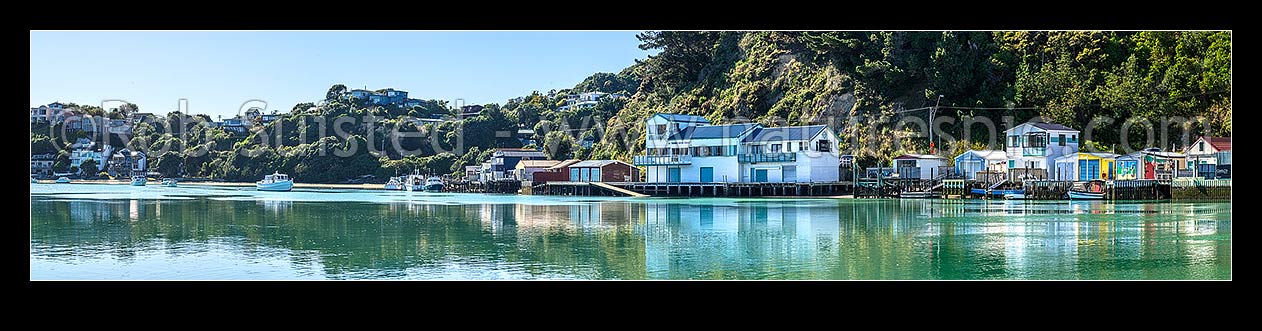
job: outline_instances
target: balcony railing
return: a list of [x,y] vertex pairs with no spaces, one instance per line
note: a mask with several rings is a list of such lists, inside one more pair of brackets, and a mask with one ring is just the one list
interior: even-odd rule
[[645,166],[658,165],[686,165],[691,164],[691,155],[638,155],[633,158],[635,165]]
[[1022,152],[1023,156],[1046,156],[1046,147],[1029,147],[1027,148],[1022,148]]
[[738,161],[747,163],[770,162],[796,162],[796,153],[766,153],[764,154],[742,154],[738,156]]

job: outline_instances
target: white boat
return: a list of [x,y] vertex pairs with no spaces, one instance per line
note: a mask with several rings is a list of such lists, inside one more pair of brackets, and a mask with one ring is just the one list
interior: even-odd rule
[[425,191],[434,192],[440,192],[444,189],[444,184],[441,178],[437,177],[431,177],[425,180],[425,184],[423,188]]
[[939,197],[938,192],[926,191],[904,191],[899,193],[899,198],[935,198]]
[[266,175],[263,180],[256,182],[256,189],[260,191],[290,191],[293,187],[293,181],[285,174],[280,174],[274,171],[274,174]]
[[64,177],[60,177],[54,182],[59,183],[71,183],[71,181],[69,178],[62,176]]
[[389,181],[384,185],[384,190],[401,190],[403,187],[400,177],[391,177]]
[[1024,191],[1015,191],[1007,193],[1003,195],[1005,199],[1012,200],[1022,200],[1026,199],[1026,197],[1024,193]]
[[176,187],[177,183],[175,179],[171,178],[165,178],[161,180],[161,185],[167,187]]
[[147,183],[147,179],[145,176],[141,176],[137,175],[138,176],[132,176],[130,185],[133,186],[143,186]]
[[406,176],[404,183],[404,188],[408,191],[423,191],[425,183],[425,177],[415,174]]
[[1071,200],[1100,200],[1104,199],[1105,191],[1105,183],[1101,180],[1093,180],[1081,183],[1077,183],[1072,187],[1070,189],[1066,196]]
[[32,177],[31,179],[31,183],[38,183],[38,180],[37,179]]

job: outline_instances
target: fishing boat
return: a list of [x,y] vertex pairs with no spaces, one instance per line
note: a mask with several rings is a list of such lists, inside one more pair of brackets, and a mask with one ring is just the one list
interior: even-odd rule
[[144,186],[147,182],[147,178],[144,176],[137,175],[135,176],[131,176],[131,181],[130,185],[133,186]]
[[1076,183],[1071,187],[1067,195],[1070,200],[1100,200],[1104,199],[1105,191],[1105,182],[1101,180],[1093,180],[1085,182]]
[[425,177],[420,175],[414,171],[414,173],[405,177],[404,184],[404,189],[410,192],[415,191],[423,191],[424,187]]
[[403,188],[401,177],[391,177],[389,181],[384,185],[384,190],[402,190]]
[[64,177],[60,177],[54,182],[59,183],[71,183],[71,181],[69,178],[62,176]]
[[176,187],[177,185],[176,180],[172,178],[165,178],[161,180],[161,185],[165,187]]
[[274,171],[274,174],[266,175],[263,180],[256,182],[256,188],[260,191],[290,191],[293,187],[293,181],[285,174],[280,174]]
[[424,187],[423,186],[424,191],[435,192],[440,192],[444,189],[444,184],[441,178],[437,177],[430,177],[426,179]]

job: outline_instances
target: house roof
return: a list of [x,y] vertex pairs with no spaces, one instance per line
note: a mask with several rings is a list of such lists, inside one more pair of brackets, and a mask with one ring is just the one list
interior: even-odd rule
[[1024,125],[1030,125],[1040,129],[1047,130],[1070,131],[1078,131],[1078,130],[1059,124],[1054,123],[1038,122],[1025,122],[1027,123],[1022,123],[1004,131],[1010,131]]
[[679,122],[704,123],[709,123],[711,122],[703,117],[693,115],[675,114],[659,113],[654,116],[661,116],[665,118],[670,121]]
[[1145,151],[1136,151],[1138,152],[1133,152],[1120,157],[1121,158],[1133,159],[1137,159],[1144,155],[1150,155],[1158,157],[1169,158],[1186,158],[1186,154],[1174,152]]
[[562,161],[552,160],[523,160],[518,163],[517,168],[547,168],[555,165]]
[[1219,151],[1231,151],[1231,137],[1200,137]]
[[1095,157],[1107,159],[1114,159],[1122,156],[1121,155],[1112,153],[1098,152],[1080,152],[1076,153],[1072,153],[1063,155],[1056,158],[1057,160],[1066,159],[1064,160],[1074,159],[1078,158],[1080,154],[1090,155]]
[[576,163],[582,162],[580,161],[582,160],[574,159],[570,159],[562,161],[548,168],[549,169],[560,169],[568,167]]
[[762,142],[777,141],[800,140],[806,140],[812,138],[828,127],[821,125],[814,125],[812,126],[800,126],[772,128],[757,128],[755,132],[746,137],[742,142]]
[[748,123],[746,124],[712,125],[692,126],[687,127],[667,139],[670,140],[705,139],[734,138],[739,136],[746,131],[758,124]]
[[1030,123],[1030,124],[1036,127],[1046,130],[1053,130],[1074,131],[1078,131],[1074,129],[1060,124],[1040,122]]
[[1004,151],[994,150],[970,150],[961,154],[954,159],[958,159],[967,155],[974,155],[981,158],[988,160],[1006,160],[1007,156]]
[[617,160],[588,160],[575,163],[570,166],[572,168],[602,167],[611,164],[621,164],[631,166],[625,162]]
[[940,156],[929,154],[903,154],[893,158],[896,159],[946,159]]

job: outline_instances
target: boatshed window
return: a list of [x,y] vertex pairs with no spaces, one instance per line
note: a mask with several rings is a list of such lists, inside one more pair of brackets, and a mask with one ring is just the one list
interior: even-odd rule
[[1065,140],[1066,138],[1064,134],[1061,134],[1058,136],[1059,146],[1065,146],[1066,142]]
[[831,145],[830,141],[826,140],[821,140],[817,142],[817,151],[822,152],[831,152]]

